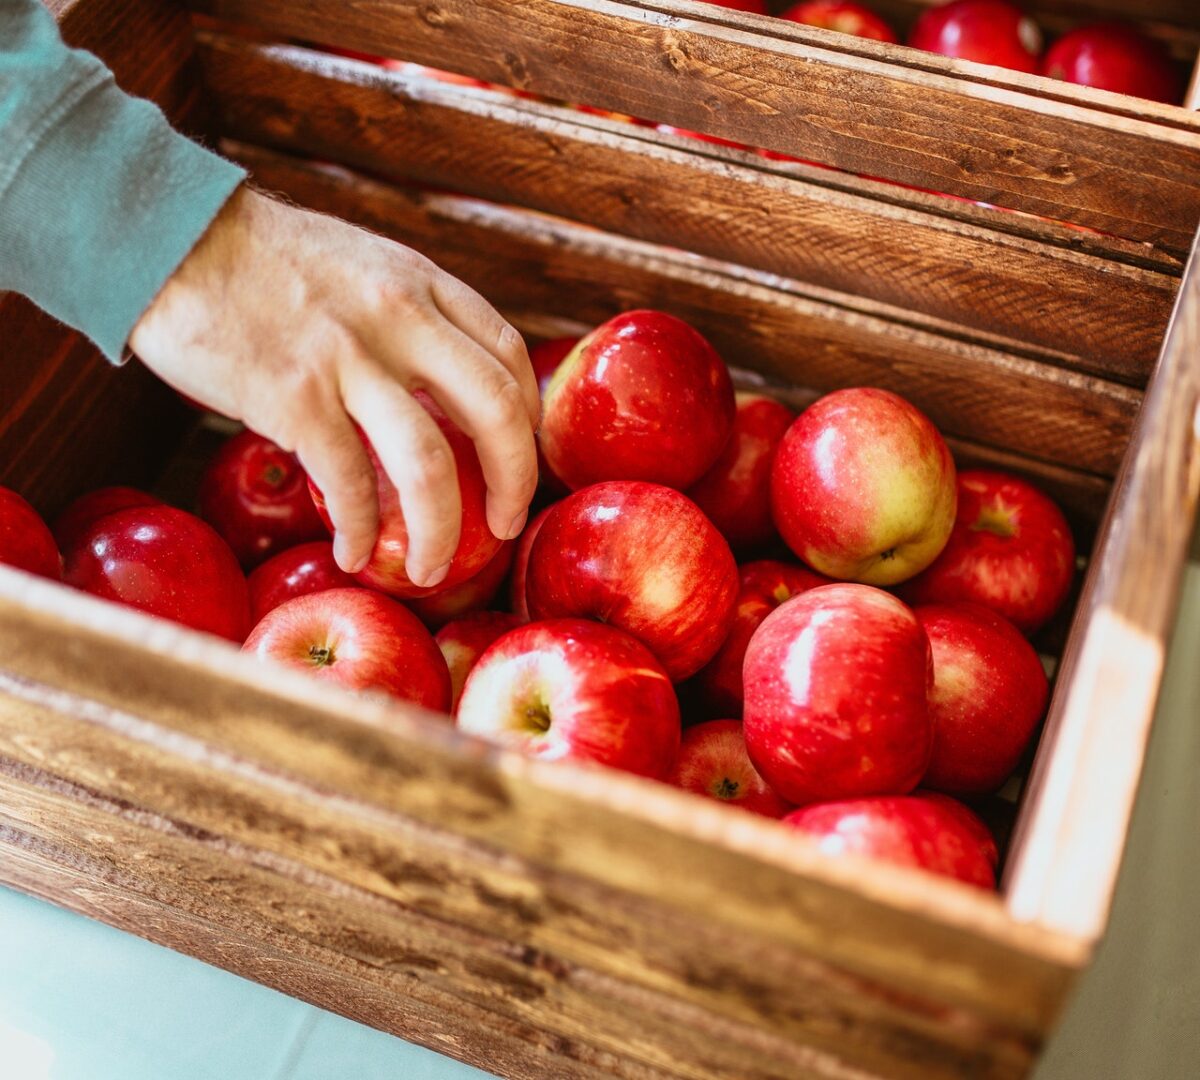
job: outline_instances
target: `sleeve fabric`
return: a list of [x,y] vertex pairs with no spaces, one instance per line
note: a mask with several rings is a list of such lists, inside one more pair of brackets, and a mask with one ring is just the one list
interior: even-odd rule
[[119,362],[133,326],[245,176],[244,171],[174,131],[156,106],[122,93],[101,61],[87,53],[67,48],[49,11],[37,0],[0,0],[0,289],[23,293],[47,312],[89,337],[111,361]]

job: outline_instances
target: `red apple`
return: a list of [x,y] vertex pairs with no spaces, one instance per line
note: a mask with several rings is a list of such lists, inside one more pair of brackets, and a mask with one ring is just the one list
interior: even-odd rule
[[712,468],[686,492],[723,534],[735,552],[745,553],[760,550],[777,540],[778,536],[771,517],[770,476],[776,448],[794,419],[794,412],[780,403],[758,394],[740,393],[736,395],[737,408],[732,435]]
[[[984,824],[967,808],[944,797],[921,793],[910,796],[863,798],[817,804],[792,812],[783,822],[811,836],[825,853],[835,857],[849,854],[884,860],[898,865],[916,867],[984,888],[994,888],[998,852]],[[991,844],[981,841],[986,834]]]
[[510,613],[490,611],[475,611],[448,622],[436,633],[435,639],[447,663],[450,672],[452,692],[452,712],[456,712],[466,678],[477,661],[493,642],[508,632],[523,624],[521,619]]
[[[529,349],[531,365],[538,383],[539,393],[544,398],[551,380],[560,363],[580,341],[579,337],[569,336],[544,341]],[[540,431],[537,442],[539,482],[545,492],[556,498],[567,493],[569,489],[553,472],[546,461],[541,445]]]
[[934,684],[928,701],[934,730],[933,753],[922,783],[927,787],[958,794],[986,793],[998,789],[1013,771],[1043,715],[1048,697],[1048,682],[1038,654],[1012,624],[992,611],[969,603],[920,606],[914,610],[929,640],[933,658]]
[[715,5],[735,10],[759,14],[770,14],[764,0],[707,0]]
[[510,610],[524,622],[531,621],[526,592],[526,585],[529,559],[536,536],[554,504],[539,512],[526,526],[521,535],[517,540],[510,584]]
[[877,795],[905,794],[915,788],[929,765],[933,734],[926,696],[933,682],[930,645],[913,612],[894,596],[869,586],[836,584],[812,589],[784,603],[766,618],[750,640],[744,663],[744,732],[751,759],[770,786],[794,804]]
[[544,398],[541,442],[549,467],[573,490],[604,480],[644,480],[682,489],[694,483],[713,465],[732,432],[735,410],[734,392],[727,368],[704,337],[682,320],[661,312],[640,310],[614,317],[584,337],[557,369]]
[[488,606],[497,595],[512,565],[516,545],[515,541],[505,541],[490,561],[474,576],[451,588],[425,597],[412,598],[406,605],[433,631],[454,619],[473,611],[478,611]]
[[[486,482],[472,441],[456,427],[428,395],[419,391],[414,396],[434,419],[448,442],[454,456],[462,507],[462,523],[459,543],[452,559],[448,575],[438,586],[428,589],[417,586],[408,577],[405,566],[408,544],[408,533],[397,490],[388,477],[373,447],[364,435],[363,440],[376,472],[380,519],[380,533],[367,567],[354,576],[360,584],[403,598],[416,598],[447,590],[474,576],[493,558],[502,543],[488,527],[486,513]],[[323,496],[310,479],[309,484],[313,499],[327,526],[332,527]]]
[[743,709],[743,662],[750,639],[767,616],[784,602],[812,588],[833,583],[828,579],[801,566],[770,560],[746,563],[740,569],[740,583],[732,629],[714,657],[695,677],[706,710],[711,714],[741,717]]
[[295,456],[248,429],[229,439],[212,458],[201,479],[198,497],[198,514],[218,531],[244,566],[251,567],[278,552],[302,543],[326,538],[328,533],[309,493],[307,475]]
[[241,643],[250,624],[247,582],[230,547],[206,522],[182,510],[162,504],[134,507],[112,512],[94,520],[80,535],[65,560],[64,581],[78,589]]
[[958,479],[958,511],[953,531],[943,552],[926,571],[906,584],[902,593],[909,603],[918,604],[962,601],[979,604],[1001,614],[1029,636],[1053,617],[1068,596],[1075,567],[1075,548],[1069,525],[1056,504],[1026,481],[1005,473],[978,470],[963,472]]
[[243,651],[268,659],[353,691],[379,690],[432,710],[446,712],[450,705],[450,676],[444,657],[427,629],[401,602],[362,588],[341,588],[292,598],[269,612],[247,637]]
[[889,43],[896,43],[898,39],[891,27],[871,10],[851,0],[808,0],[784,11],[781,17],[795,22]]
[[0,487],[0,562],[31,573],[57,580],[62,576],[62,561],[53,536],[44,521],[24,498],[11,489]]
[[557,619],[527,624],[505,634],[489,647],[469,675],[458,706],[458,728],[541,759],[593,762],[653,778],[664,778],[672,767],[680,742],[680,720],[677,700],[665,670],[642,644],[617,628],[580,619]]
[[732,626],[737,590],[737,568],[726,542],[690,499],[671,488],[635,481],[617,481],[594,485],[571,495],[550,510],[535,539],[528,564],[526,590],[530,614],[536,620],[578,615],[612,624],[633,635],[650,649],[676,682],[695,673],[714,656]]
[[685,790],[725,802],[767,817],[780,818],[791,809],[767,784],[755,769],[748,756],[742,732],[742,726],[737,720],[713,720],[689,728],[683,734],[674,770],[668,782]]
[[954,0],[950,3],[928,10],[917,20],[908,42],[912,47],[956,58],[1032,73],[1037,72],[1044,37],[1037,24],[1017,7],[1003,0]]
[[883,586],[905,581],[929,565],[943,549],[955,522],[955,468],[949,449],[932,423],[910,403],[886,390],[856,387],[829,394],[808,407],[791,426],[778,447],[772,468],[771,497],[774,521],[787,545],[812,568],[833,578]]
[[1051,46],[1043,59],[1041,71],[1046,76],[1100,89],[1170,104],[1180,104],[1184,89],[1175,62],[1165,47],[1128,24],[1109,22],[1078,28],[1066,34]]
[[53,528],[53,533],[61,551],[66,552],[76,545],[79,536],[97,519],[115,511],[139,506],[160,505],[162,501],[146,492],[136,488],[120,486],[110,486],[88,492],[73,501],[56,518]]
[[257,567],[248,577],[252,621],[255,625],[270,611],[294,597],[332,589],[353,587],[355,583],[353,578],[338,567],[334,559],[331,541],[323,540],[300,545],[279,553]]

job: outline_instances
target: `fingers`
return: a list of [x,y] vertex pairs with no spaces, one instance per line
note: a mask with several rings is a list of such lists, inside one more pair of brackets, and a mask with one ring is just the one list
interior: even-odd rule
[[408,534],[405,571],[416,586],[431,587],[445,579],[461,533],[461,500],[452,449],[434,420],[394,377],[374,367],[364,367],[342,387],[346,407],[363,428],[399,496]]

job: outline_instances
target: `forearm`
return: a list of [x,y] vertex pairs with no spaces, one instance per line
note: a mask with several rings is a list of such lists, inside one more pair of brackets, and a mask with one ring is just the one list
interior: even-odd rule
[[24,293],[45,310],[90,337],[110,359],[118,359],[134,325],[244,176],[242,171],[174,132],[156,107],[122,94],[99,59],[63,46],[52,17],[38,0],[0,0],[0,288]]

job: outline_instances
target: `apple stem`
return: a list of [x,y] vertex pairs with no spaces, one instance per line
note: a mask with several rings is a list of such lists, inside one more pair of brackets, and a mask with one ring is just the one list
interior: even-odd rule
[[728,777],[724,777],[715,785],[714,794],[719,798],[728,800],[736,798],[740,789],[740,785],[737,781],[733,780]]
[[330,646],[312,645],[309,650],[309,656],[315,667],[322,667],[332,665],[336,659],[334,649]]
[[533,731],[541,733],[548,731],[551,725],[551,717],[549,708],[543,701],[537,701],[526,706],[524,712],[524,719],[528,728]]

